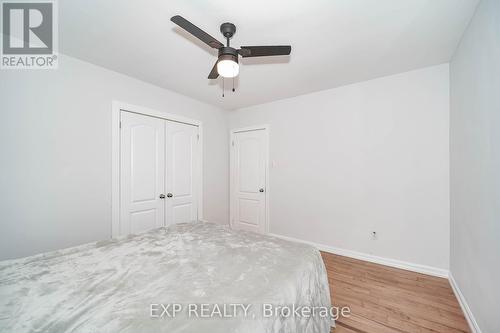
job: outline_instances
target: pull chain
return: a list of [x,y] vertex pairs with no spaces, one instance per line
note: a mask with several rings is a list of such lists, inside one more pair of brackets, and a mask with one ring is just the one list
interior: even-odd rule
[[222,84],[223,82],[222,89],[222,97],[224,97],[224,84],[225,80],[223,76],[222,81],[223,81]]
[[233,75],[232,82],[232,91],[235,92],[234,83],[234,77]]

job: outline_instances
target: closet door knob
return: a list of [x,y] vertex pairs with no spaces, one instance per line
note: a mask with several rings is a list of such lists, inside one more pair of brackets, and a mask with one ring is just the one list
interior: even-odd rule
[[164,194],[160,194],[159,197],[160,199],[164,199],[165,197],[165,195]]
[[260,187],[259,192],[263,193],[261,192],[264,192],[264,190],[265,189],[261,188]]
[[167,197],[169,198],[173,197],[173,194],[171,193],[167,193]]

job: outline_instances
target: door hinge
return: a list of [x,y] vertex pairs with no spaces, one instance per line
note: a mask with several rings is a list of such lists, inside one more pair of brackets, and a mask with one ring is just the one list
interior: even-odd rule
[[198,142],[200,137],[198,133],[197,135],[197,141],[198,139]]
[[234,141],[232,141],[232,145],[234,148]]
[[120,120],[119,125],[120,130],[122,127],[122,122]]

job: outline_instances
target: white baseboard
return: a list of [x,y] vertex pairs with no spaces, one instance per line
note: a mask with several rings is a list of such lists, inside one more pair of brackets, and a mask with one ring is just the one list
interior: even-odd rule
[[470,308],[466,300],[454,278],[450,270],[449,276],[449,280],[453,290],[464,313],[466,319],[472,332],[473,333],[481,333],[481,329],[480,329]]
[[271,233],[268,235],[287,240],[309,244],[317,248],[322,251],[366,261],[379,264],[406,270],[425,274],[444,278],[448,278],[449,274],[449,270],[434,267],[407,262],[394,259],[386,258],[350,250],[343,249],[294,238]]

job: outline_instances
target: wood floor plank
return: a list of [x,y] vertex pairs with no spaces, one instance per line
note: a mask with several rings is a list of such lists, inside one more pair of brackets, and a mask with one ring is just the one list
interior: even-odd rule
[[470,333],[469,328],[462,311],[447,279],[422,274],[322,252],[323,258],[329,279],[332,304],[339,307],[348,306],[351,310],[351,317],[340,317],[337,321],[337,327],[331,332],[336,333],[395,333],[400,332],[417,333],[453,333],[457,332]]

